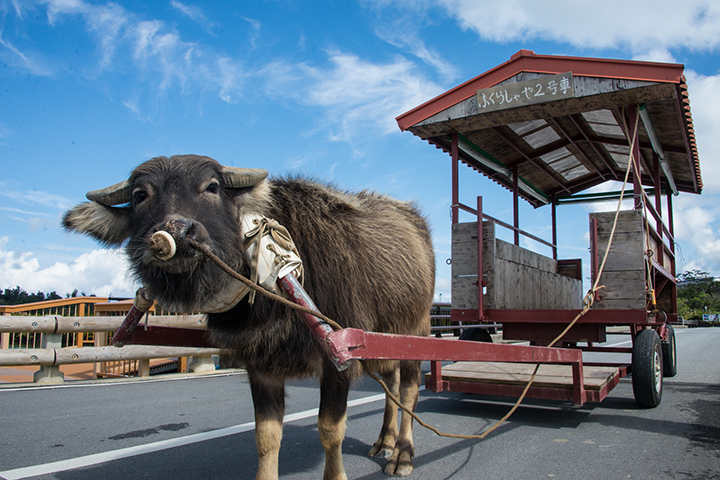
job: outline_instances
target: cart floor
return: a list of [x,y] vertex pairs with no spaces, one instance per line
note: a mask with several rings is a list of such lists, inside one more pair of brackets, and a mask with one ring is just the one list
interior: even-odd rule
[[[530,364],[503,362],[456,362],[442,367],[442,380],[447,390],[471,393],[483,393],[499,395],[516,395],[529,381],[535,368],[535,364]],[[529,397],[555,399],[572,399],[573,382],[571,365],[541,364],[532,386]],[[587,393],[586,401],[597,402],[602,400],[627,372],[626,368],[614,366],[591,366],[587,365],[583,367],[584,388]],[[427,373],[426,382],[431,383],[431,373]]]

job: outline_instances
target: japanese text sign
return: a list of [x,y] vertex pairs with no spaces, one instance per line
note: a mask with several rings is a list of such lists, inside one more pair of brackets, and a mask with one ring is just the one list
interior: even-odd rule
[[483,113],[529,105],[574,97],[574,85],[572,71],[560,74],[543,76],[531,80],[496,86],[477,91],[477,103],[478,113]]

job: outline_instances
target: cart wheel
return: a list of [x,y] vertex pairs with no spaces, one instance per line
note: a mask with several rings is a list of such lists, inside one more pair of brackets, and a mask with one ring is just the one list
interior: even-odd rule
[[485,329],[480,327],[472,327],[463,330],[458,340],[467,340],[472,341],[487,342],[491,343],[493,342],[491,334]]
[[632,381],[634,397],[638,405],[642,407],[653,408],[660,404],[662,396],[662,389],[663,357],[659,337],[653,329],[647,329],[641,331],[635,338],[633,343],[632,364]]
[[677,368],[676,345],[674,329],[671,325],[667,325],[668,332],[667,337],[667,341],[661,343],[663,362],[663,377],[674,377],[677,373]]

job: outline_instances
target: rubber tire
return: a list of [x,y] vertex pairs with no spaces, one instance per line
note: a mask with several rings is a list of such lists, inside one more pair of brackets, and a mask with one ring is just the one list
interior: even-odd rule
[[677,373],[676,339],[673,327],[671,325],[667,325],[668,332],[667,335],[667,341],[661,342],[661,346],[663,359],[663,376],[667,378],[674,377]]
[[632,364],[632,383],[634,396],[637,404],[642,407],[653,408],[660,404],[662,398],[663,374],[662,376],[663,358],[661,344],[658,334],[653,329],[644,329],[636,336],[633,343]]
[[480,327],[472,327],[463,330],[458,340],[464,340],[484,342],[492,343],[493,342],[491,334],[485,329]]

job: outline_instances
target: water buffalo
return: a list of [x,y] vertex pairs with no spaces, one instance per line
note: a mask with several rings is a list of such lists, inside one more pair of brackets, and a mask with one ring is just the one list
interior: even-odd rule
[[[237,299],[238,283],[186,243],[188,237],[207,245],[230,266],[247,275],[249,269],[243,258],[241,220],[245,214],[257,214],[279,221],[291,234],[304,265],[305,289],[322,312],[342,325],[371,331],[426,336],[430,333],[430,310],[434,288],[434,257],[428,225],[413,205],[368,191],[349,193],[323,183],[297,177],[268,179],[266,170],[225,167],[209,157],[186,155],[154,158],[138,166],[127,181],[86,194],[89,200],[66,212],[62,223],[67,230],[88,234],[108,246],[125,246],[135,277],[165,309],[180,312],[208,312],[208,325],[217,344],[231,352],[248,371],[255,411],[259,479],[277,478],[285,399],[285,381],[291,378],[319,376],[321,395],[318,426],[326,457],[324,479],[346,479],[340,448],[344,437],[348,389],[364,368],[379,373],[391,389],[411,409],[417,405],[420,362],[400,361],[368,361],[340,373],[330,362],[296,313],[259,295],[251,305],[246,297]],[[407,476],[413,469],[412,419],[404,413],[398,429],[396,406],[387,399],[381,433],[368,455],[387,459],[386,474]],[[172,226],[179,253],[168,260],[160,260],[150,252],[149,240],[155,232]]]

